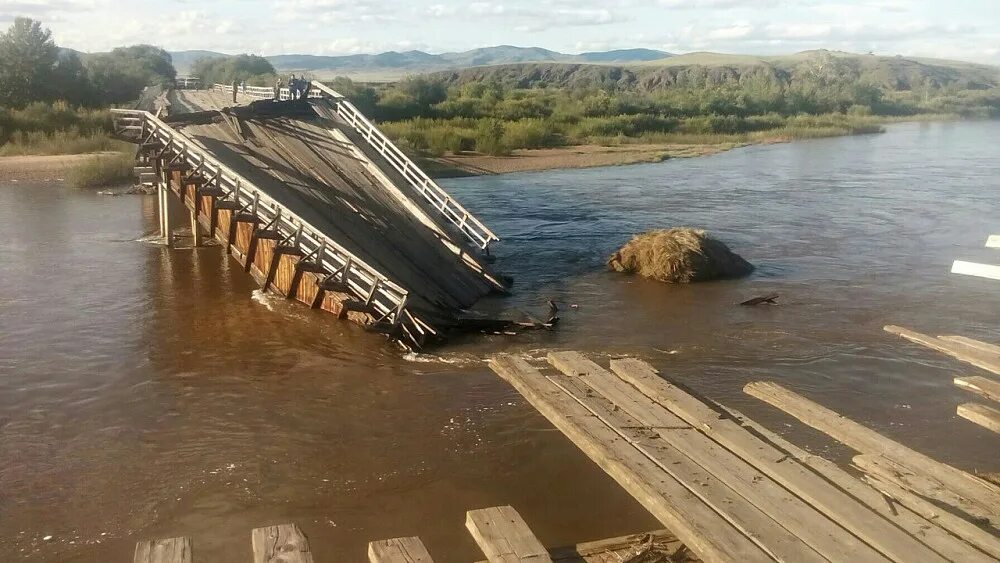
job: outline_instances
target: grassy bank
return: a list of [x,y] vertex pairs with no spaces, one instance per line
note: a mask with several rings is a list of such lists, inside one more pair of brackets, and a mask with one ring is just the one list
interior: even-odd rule
[[110,114],[107,110],[76,107],[60,101],[50,103],[34,102],[21,109],[0,108],[0,156],[77,154],[93,152],[118,151],[126,150],[128,145],[110,138],[111,124]]
[[79,163],[66,174],[66,184],[74,188],[89,189],[118,186],[131,182],[133,178],[134,156],[129,153],[107,153],[93,156]]

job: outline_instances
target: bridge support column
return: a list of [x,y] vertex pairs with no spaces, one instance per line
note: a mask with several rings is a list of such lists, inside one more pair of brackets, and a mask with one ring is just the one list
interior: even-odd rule
[[165,246],[169,247],[173,247],[172,233],[169,210],[169,197],[168,188],[161,182],[158,187],[159,197],[160,195],[159,205],[159,209],[161,229],[161,234]]
[[196,207],[190,210],[191,229],[192,233],[193,241],[192,243],[194,247],[198,247],[202,246],[202,241],[201,234],[198,222],[197,211]]

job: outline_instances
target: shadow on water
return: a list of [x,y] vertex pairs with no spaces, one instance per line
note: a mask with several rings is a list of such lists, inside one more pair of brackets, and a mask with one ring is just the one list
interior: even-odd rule
[[[708,158],[624,167],[447,180],[446,187],[501,235],[498,266],[516,278],[515,296],[488,305],[542,316],[548,297],[562,304],[560,330],[519,336],[470,338],[428,355],[407,355],[356,327],[255,291],[256,285],[219,248],[172,250],[136,241],[156,228],[155,197],[106,197],[52,187],[8,186],[0,190],[0,560],[127,560],[137,538],[191,535],[201,559],[245,561],[250,528],[290,520],[302,525],[318,555],[359,560],[369,539],[418,534],[442,560],[472,559],[477,551],[462,529],[465,509],[512,503],[547,544],[560,544],[656,528],[655,521],[485,366],[484,357],[499,350],[542,356],[548,349],[580,349],[598,356],[637,354],[692,388],[747,413],[798,442],[842,460],[845,452],[740,393],[744,382],[774,379],[922,450],[963,467],[997,470],[997,438],[954,416],[955,405],[969,399],[950,385],[960,365],[882,333],[884,323],[995,340],[999,293],[988,281],[948,275],[951,259],[996,260],[981,245],[992,230],[1000,166],[994,154],[1000,123],[902,124],[881,135],[748,148]],[[668,286],[602,271],[605,257],[636,231],[678,225],[705,226],[759,268],[750,278],[692,286]],[[735,304],[768,291],[781,294],[779,306],[747,308]]]

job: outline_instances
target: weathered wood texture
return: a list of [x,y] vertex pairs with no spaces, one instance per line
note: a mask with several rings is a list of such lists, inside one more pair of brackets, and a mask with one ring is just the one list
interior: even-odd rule
[[994,380],[979,376],[973,376],[971,377],[960,377],[954,379],[954,384],[959,387],[979,394],[994,401],[1000,402],[1000,381]]
[[971,346],[966,343],[938,338],[893,325],[888,325],[883,329],[890,333],[895,334],[911,341],[946,354],[962,361],[1000,375],[1000,355]]
[[631,494],[698,556],[705,561],[774,561],[772,557],[751,539],[698,497],[692,490],[664,471],[658,464],[551,381],[524,360],[515,356],[501,355],[490,360],[491,368],[507,381],[587,455]]
[[192,548],[191,539],[184,537],[142,541],[137,543],[134,556],[134,563],[192,563]]
[[251,536],[254,563],[313,563],[313,558],[306,537],[296,524],[284,524],[253,529]]
[[962,417],[994,432],[1000,433],[1000,410],[990,406],[976,403],[967,403],[957,406],[957,414]]
[[403,537],[370,542],[368,548],[368,556],[370,563],[434,563],[425,547],[418,537]]
[[626,561],[661,561],[675,563],[695,563],[699,560],[669,530],[659,530],[645,533],[580,543],[575,545],[549,549],[550,556],[555,563],[620,563]]
[[[1000,521],[1000,487],[917,452],[885,437],[876,432],[771,382],[754,382],[744,387],[745,392],[774,406],[856,450],[862,453],[879,454],[909,469],[915,474],[932,479],[941,484],[944,490],[966,499],[978,506],[982,513],[991,515],[990,521],[995,527]],[[937,498],[944,503],[949,501],[944,498]],[[905,482],[899,485],[906,487]]]
[[551,561],[548,552],[535,536],[516,510],[509,506],[501,506],[467,511],[466,527],[490,563],[512,563],[524,561],[541,562]]

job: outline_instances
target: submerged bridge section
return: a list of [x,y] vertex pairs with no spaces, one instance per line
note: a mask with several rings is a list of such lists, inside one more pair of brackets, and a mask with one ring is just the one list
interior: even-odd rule
[[[140,174],[159,187],[162,231],[170,244],[169,193],[179,197],[188,209],[196,245],[203,231],[219,241],[268,290],[344,317],[385,334],[411,348],[421,348],[460,326],[463,312],[488,293],[506,291],[502,278],[490,272],[488,248],[499,237],[426,175],[345,98],[319,83],[312,83],[311,99],[275,101],[272,88],[239,92],[243,97],[262,98],[245,106],[198,111],[162,118],[139,110],[114,110],[116,135],[137,143]],[[180,99],[192,111],[200,104]]]

